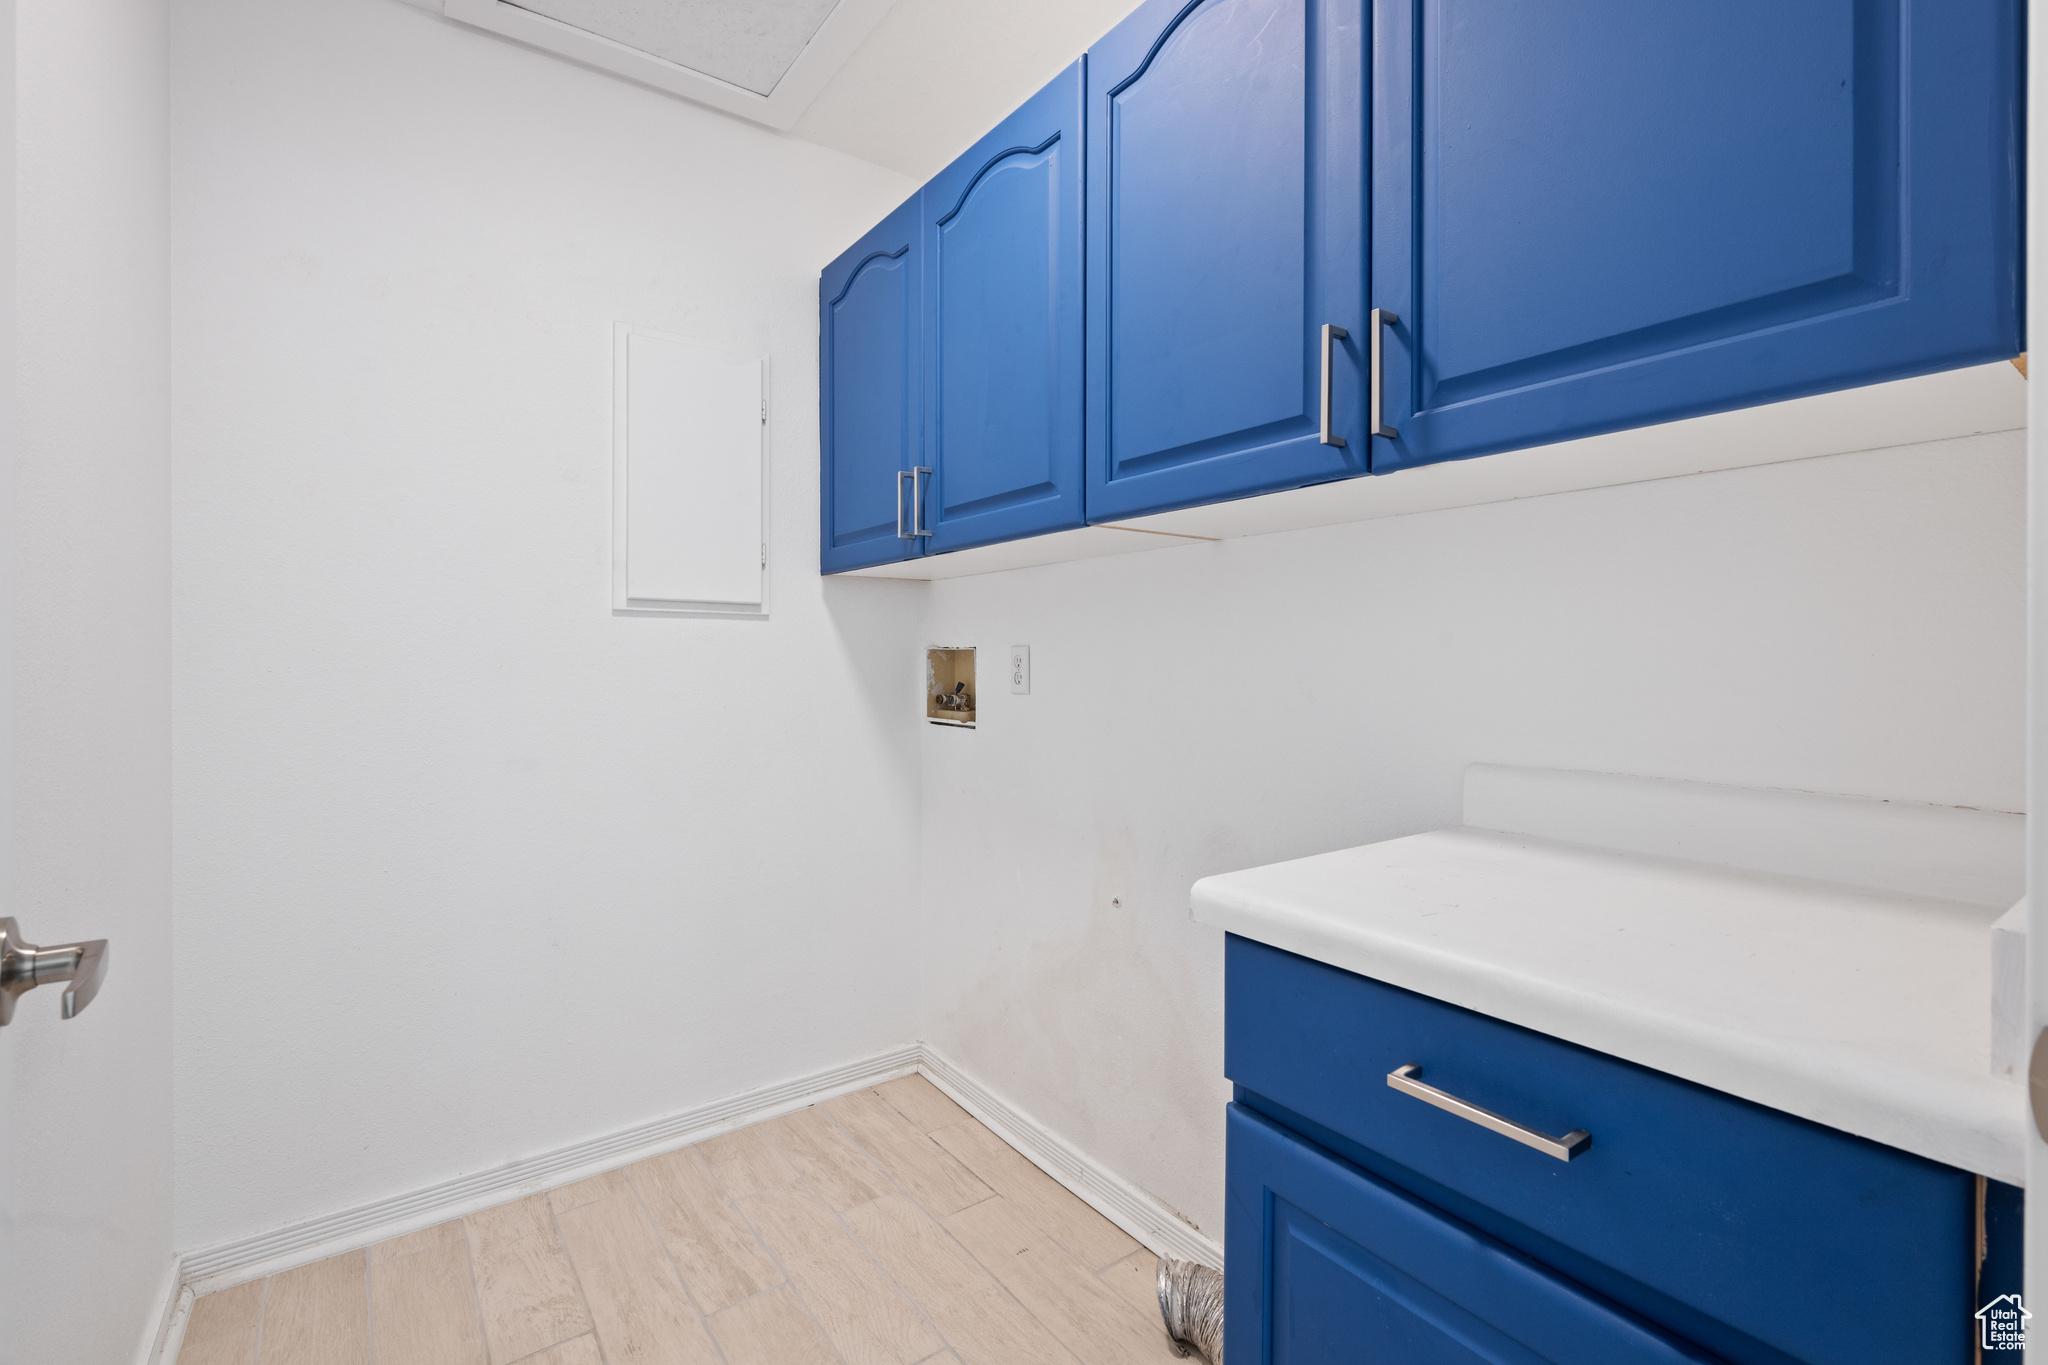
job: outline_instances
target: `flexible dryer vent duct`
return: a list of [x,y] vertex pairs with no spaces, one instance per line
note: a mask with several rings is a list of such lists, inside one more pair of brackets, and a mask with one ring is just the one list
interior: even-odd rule
[[1166,1330],[1178,1355],[1200,1354],[1212,1365],[1223,1365],[1224,1281],[1223,1273],[1203,1264],[1162,1257],[1158,1261],[1157,1294]]

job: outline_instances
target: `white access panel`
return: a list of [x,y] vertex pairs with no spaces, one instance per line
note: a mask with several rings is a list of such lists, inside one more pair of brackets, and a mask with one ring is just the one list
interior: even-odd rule
[[763,361],[648,329],[620,323],[615,340],[615,399],[613,607],[617,612],[765,617],[764,421]]

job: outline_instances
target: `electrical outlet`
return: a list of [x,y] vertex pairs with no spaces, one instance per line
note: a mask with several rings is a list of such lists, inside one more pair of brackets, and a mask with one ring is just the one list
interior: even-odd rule
[[1009,650],[1010,690],[1015,694],[1026,695],[1030,694],[1030,651],[1028,645],[1012,645]]

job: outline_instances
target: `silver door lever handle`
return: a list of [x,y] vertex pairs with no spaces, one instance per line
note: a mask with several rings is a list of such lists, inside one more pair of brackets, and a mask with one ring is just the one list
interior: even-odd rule
[[45,947],[25,943],[15,920],[0,917],[0,1027],[11,1022],[18,997],[40,985],[67,982],[62,998],[61,1014],[66,1020],[74,1017],[96,997],[102,983],[108,958],[108,941],[98,940]]

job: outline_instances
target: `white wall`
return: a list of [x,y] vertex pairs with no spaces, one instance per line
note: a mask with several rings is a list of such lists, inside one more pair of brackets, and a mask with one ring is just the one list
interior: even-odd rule
[[[915,188],[897,175],[384,0],[191,0],[176,7],[174,165],[178,1245],[193,1249],[391,1195],[896,1045],[916,1035],[917,682],[909,674],[921,589],[817,577],[815,289],[818,268]],[[628,618],[609,614],[610,335],[619,319],[769,356],[773,545],[770,623]]]
[[[923,1035],[1054,1130],[1221,1235],[1221,938],[1186,921],[1186,889],[1198,876],[1455,822],[1461,769],[1479,759],[2019,808],[2022,645],[2021,438],[2012,433],[920,585],[816,577],[815,272],[914,187],[909,179],[381,0],[190,0],[175,19],[174,165],[178,1246],[227,1241],[558,1146]],[[610,324],[623,319],[770,356],[774,619],[768,624],[614,618],[607,612]],[[986,649],[978,731],[921,725],[919,645]],[[865,149],[896,122],[824,103],[809,135]],[[989,658],[1014,642],[1033,646],[1034,695],[1011,698]],[[944,150],[912,139],[882,156],[920,166]],[[1061,22],[1090,26],[1096,0],[1072,0]]]
[[171,1162],[169,810],[169,530],[163,15],[160,0],[18,0],[14,124],[16,401],[6,521],[11,770],[5,782],[12,842],[4,908],[38,944],[104,937],[112,941],[106,987],[86,1012],[62,1022],[56,989],[30,992],[0,1039],[0,1057],[11,1070],[13,1265],[3,1268],[12,1309],[0,1329],[0,1358],[35,1365],[97,1365],[134,1358],[140,1339],[152,1335],[171,1252]]
[[[924,733],[923,950],[926,1036],[987,1085],[1222,1238],[1221,934],[1187,920],[1187,888],[1201,876],[1458,823],[1461,771],[1474,760],[1571,768],[2022,810],[2024,433],[1983,436],[934,583],[924,630],[931,641],[986,650],[977,730]],[[1032,646],[1033,694],[1013,697],[995,670],[1013,642]]]

